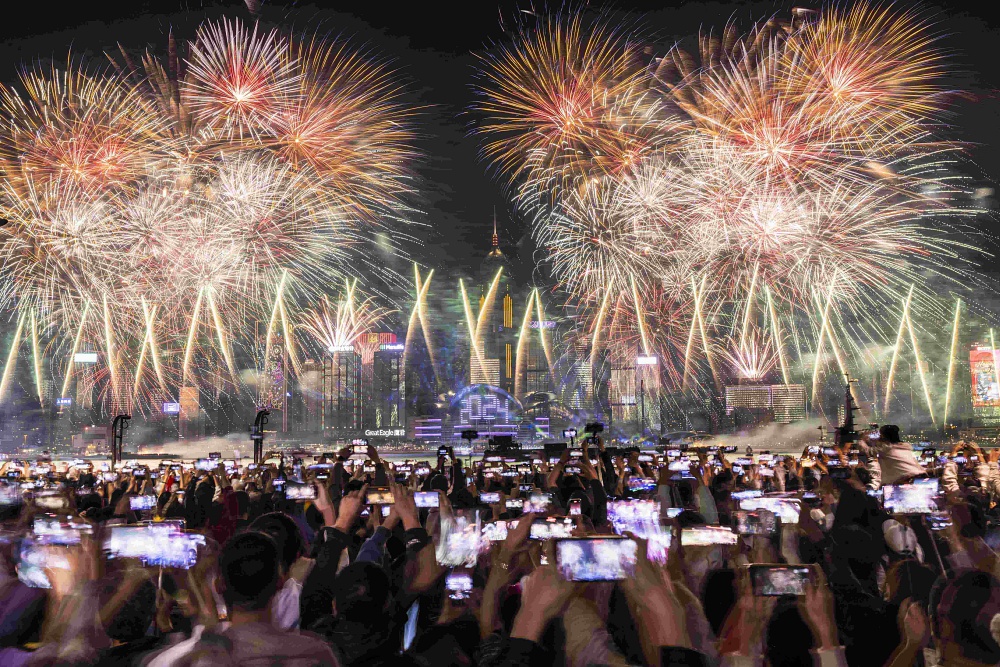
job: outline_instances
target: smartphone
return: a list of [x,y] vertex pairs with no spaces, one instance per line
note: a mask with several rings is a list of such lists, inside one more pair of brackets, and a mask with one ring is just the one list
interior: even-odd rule
[[136,468],[133,472],[133,476],[138,477],[145,477],[147,473],[146,469],[140,468]]
[[275,489],[279,491],[283,490],[286,484],[286,480],[281,478],[277,478],[272,480],[272,484]]
[[747,567],[754,595],[771,597],[786,596],[801,596],[805,594],[812,575],[812,569],[807,566],[801,566],[774,564],[754,564]]
[[500,492],[481,492],[479,499],[482,504],[494,504],[500,502]]
[[656,490],[657,484],[657,480],[653,478],[637,477],[630,477],[627,481],[628,490],[632,492],[647,492]]
[[553,502],[552,494],[545,492],[532,491],[529,496],[523,507],[525,513],[543,513],[547,511]]
[[250,463],[246,465],[247,470],[256,470],[259,466],[255,463]]
[[581,449],[571,449],[570,452],[570,457],[573,458],[581,458],[583,455],[583,450]]
[[82,534],[92,534],[92,527],[84,522],[77,523],[71,516],[62,516],[47,514],[45,515],[36,515],[33,521],[32,533],[35,537],[42,538],[48,543],[62,545],[80,544]]
[[112,482],[116,481],[118,476],[117,473],[111,472],[106,472],[102,474],[103,481],[108,482]]
[[652,454],[639,454],[637,458],[638,462],[643,463],[649,463],[654,462],[655,458]]
[[532,484],[519,484],[519,491],[522,493],[529,493],[533,491],[534,487]]
[[635,569],[637,553],[637,544],[632,540],[619,537],[589,537],[585,538],[556,539],[556,564],[559,571],[566,580],[587,582],[596,581],[619,581],[631,576]]
[[365,504],[372,505],[394,504],[395,500],[391,490],[387,487],[369,487],[366,493]]
[[353,445],[352,450],[353,454],[358,455],[367,455],[368,451],[368,445]]
[[880,440],[880,430],[876,428],[869,431],[868,436],[868,440]]
[[16,485],[12,485],[0,484],[0,506],[11,506],[20,505],[23,501],[21,489]]
[[822,499],[814,492],[804,492],[801,497],[802,502],[811,507],[819,507],[822,503]]
[[454,516],[441,516],[439,536],[435,553],[438,564],[450,567],[474,567],[479,557],[482,545],[482,530],[479,510],[457,510]]
[[504,541],[507,537],[509,526],[507,521],[499,520],[500,521],[491,522],[483,524],[482,531],[483,539],[490,542]]
[[536,540],[548,540],[553,539],[568,538],[572,536],[572,531],[575,527],[575,521],[568,517],[548,517],[537,519],[533,522],[529,532],[529,539]]
[[52,568],[70,569],[70,564],[65,551],[68,547],[52,541],[48,537],[42,536],[36,537],[27,537],[21,541],[17,569],[18,579],[27,586],[35,588],[51,588],[51,584],[44,570]]
[[34,500],[34,504],[38,507],[46,510],[55,511],[64,510],[68,509],[68,502],[67,498],[58,493],[48,492],[42,492],[35,495]]
[[414,495],[415,504],[417,508],[439,508],[440,497],[438,492],[434,491],[428,492],[416,492]]
[[452,571],[447,576],[445,582],[445,587],[448,592],[449,598],[454,601],[464,601],[468,599],[471,593],[473,586],[473,579],[471,573],[465,572]]
[[927,480],[919,480],[913,484],[883,486],[883,500],[886,511],[890,513],[901,514],[929,514],[938,510],[937,498],[939,490],[939,480],[935,478]]
[[288,484],[285,489],[286,499],[291,500],[314,500],[317,496],[317,490],[315,486],[311,484]]
[[218,466],[214,462],[208,459],[199,459],[195,461],[195,469],[202,471],[209,471],[213,470]]
[[815,455],[819,453],[820,448],[816,445],[812,445],[807,447],[807,454],[811,455]]
[[449,448],[445,446],[442,446],[438,448],[437,452],[437,456],[440,457],[447,457],[449,454]]
[[137,525],[148,526],[155,530],[160,530],[169,533],[173,533],[180,534],[185,532],[186,521],[183,519],[165,519],[159,520],[141,522]]
[[568,465],[565,468],[565,472],[568,474],[580,474],[581,470],[580,466]]
[[935,531],[939,531],[949,527],[952,525],[952,518],[950,512],[946,511],[940,512],[932,512],[927,515],[927,524],[929,529]]
[[582,514],[582,504],[580,498],[575,498],[570,500],[569,505],[569,516],[578,516]]
[[739,508],[743,510],[755,510],[764,509],[774,513],[780,518],[782,524],[798,524],[801,510],[801,501],[797,498],[762,497],[758,498],[747,498],[739,501]]
[[143,511],[155,509],[157,504],[157,496],[150,494],[148,495],[141,495],[130,497],[130,509],[134,511]]
[[824,448],[823,452],[828,457],[837,455],[837,453],[836,449],[827,447],[829,448]]
[[523,510],[525,500],[521,498],[510,498],[505,501],[505,505],[506,509],[511,510]]
[[381,508],[381,516],[384,518],[388,517],[392,510],[392,506],[390,505],[382,505]]
[[105,552],[109,558],[136,558],[144,565],[152,567],[171,567],[185,569],[192,567],[197,562],[199,546],[205,546],[205,536],[194,533],[177,533],[169,526],[160,527],[156,523],[142,526],[113,526],[104,545]]
[[778,522],[775,514],[766,510],[761,510],[753,512],[744,510],[737,510],[732,513],[733,527],[735,532],[741,535],[772,535],[776,533],[778,528]]
[[738,535],[729,527],[702,526],[681,529],[681,544],[684,546],[701,546],[732,545],[738,543]]

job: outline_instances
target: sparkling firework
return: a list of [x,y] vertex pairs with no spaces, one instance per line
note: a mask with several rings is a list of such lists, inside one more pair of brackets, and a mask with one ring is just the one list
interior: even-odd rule
[[[0,88],[0,108],[6,121],[0,131],[0,211],[10,222],[2,236],[4,298],[19,309],[18,339],[31,342],[36,377],[46,364],[66,396],[75,380],[81,397],[96,388],[107,410],[142,409],[176,399],[181,387],[196,386],[220,392],[241,392],[238,351],[269,347],[279,319],[285,338],[294,330],[289,313],[294,303],[321,298],[328,287],[372,263],[379,229],[404,224],[398,213],[412,189],[408,165],[413,155],[409,118],[392,71],[347,44],[310,36],[292,36],[237,21],[204,22],[189,45],[178,44],[171,35],[165,62],[150,53],[103,70],[70,60],[65,67],[24,71],[18,87]],[[74,367],[74,354],[86,350],[100,353],[97,367]],[[247,339],[245,334],[271,315],[264,341]],[[12,352],[0,391],[6,390],[17,354]]]
[[[485,155],[516,184],[517,203],[533,219],[533,232],[567,301],[580,315],[580,330],[592,345],[622,345],[659,354],[676,390],[699,374],[693,355],[703,354],[716,384],[720,378],[712,357],[713,340],[731,340],[730,361],[739,376],[750,370],[761,380],[780,369],[782,382],[805,382],[808,371],[792,372],[787,344],[794,340],[800,361],[813,354],[813,394],[829,357],[843,374],[866,341],[891,342],[884,317],[873,323],[866,314],[902,301],[914,283],[926,285],[928,275],[956,279],[972,271],[966,252],[976,246],[961,239],[981,210],[972,203],[969,184],[954,172],[961,148],[936,137],[948,93],[940,82],[945,66],[929,24],[917,13],[862,2],[849,7],[831,4],[816,12],[796,11],[791,19],[771,18],[742,36],[734,25],[700,36],[693,52],[678,45],[659,58],[645,58],[641,30],[626,31],[601,23],[589,29],[581,16],[547,18],[484,58],[480,93]],[[906,298],[908,311],[930,301],[930,288]],[[922,365],[918,363],[925,396],[930,396]],[[748,331],[765,338],[748,343]]]

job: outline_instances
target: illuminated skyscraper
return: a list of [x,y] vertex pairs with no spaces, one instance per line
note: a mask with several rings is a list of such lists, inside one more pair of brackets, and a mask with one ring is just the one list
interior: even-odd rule
[[[487,384],[498,387],[508,392],[513,392],[516,361],[516,330],[514,324],[514,299],[511,293],[511,275],[509,261],[500,248],[496,218],[494,213],[494,225],[490,250],[483,264],[477,315],[482,320],[477,327],[478,337],[475,348],[470,351],[470,369],[469,384]],[[491,295],[490,287],[499,274],[499,282]],[[476,347],[482,358],[477,360]]]

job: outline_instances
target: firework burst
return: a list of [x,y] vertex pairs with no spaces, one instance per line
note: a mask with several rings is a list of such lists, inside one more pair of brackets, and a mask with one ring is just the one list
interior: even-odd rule
[[[109,410],[146,407],[177,398],[181,387],[192,385],[224,392],[241,391],[236,355],[261,346],[244,338],[256,322],[286,321],[299,300],[315,300],[371,259],[383,228],[397,229],[413,182],[408,166],[414,156],[408,111],[399,99],[401,88],[391,70],[347,44],[313,36],[292,36],[235,20],[202,23],[189,45],[170,39],[165,63],[149,52],[137,61],[124,52],[116,68],[100,70],[71,60],[65,69],[26,70],[17,88],[0,88],[0,109],[7,120],[0,130],[0,208],[9,221],[0,248],[6,301],[33,313],[22,327],[36,348],[44,343],[52,372],[67,392],[76,378],[81,394],[96,390]],[[74,371],[73,356],[78,349],[101,353],[98,367]]]
[[[580,330],[590,340],[639,337],[643,349],[655,344],[643,322],[674,322],[681,330],[668,336],[660,357],[684,364],[684,371],[667,375],[687,379],[690,351],[700,344],[710,356],[711,338],[734,337],[743,344],[749,327],[770,332],[772,355],[784,363],[780,319],[822,311],[846,312],[835,321],[878,339],[880,333],[845,321],[871,305],[893,303],[926,273],[960,278],[968,265],[961,258],[971,246],[956,235],[979,210],[968,205],[967,188],[953,168],[961,147],[937,138],[947,91],[939,84],[944,66],[930,25],[916,13],[863,3],[769,19],[742,35],[734,25],[700,35],[692,52],[678,45],[659,58],[640,57],[642,37],[600,23],[588,30],[580,16],[547,18],[483,60],[482,111],[485,155],[517,184],[516,201],[532,218],[534,234],[568,302],[582,318]],[[742,359],[767,350],[762,342],[755,351],[734,347]],[[684,337],[683,356],[672,352]]]

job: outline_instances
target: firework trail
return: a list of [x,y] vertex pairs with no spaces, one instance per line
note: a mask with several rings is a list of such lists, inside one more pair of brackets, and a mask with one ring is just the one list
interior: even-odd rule
[[[371,264],[384,228],[398,231],[412,187],[413,133],[395,73],[365,52],[321,36],[294,35],[226,19],[202,24],[188,44],[170,37],[165,60],[149,52],[136,59],[124,51],[103,69],[70,59],[63,68],[24,70],[18,86],[0,88],[0,213],[10,221],[0,242],[4,301],[33,316],[20,324],[35,349],[46,342],[48,368],[64,392],[98,390],[108,409],[144,409],[175,398],[183,385],[239,391],[238,351],[256,348],[245,333],[270,320],[275,303],[286,334],[293,330],[294,304],[321,299],[327,288]],[[80,350],[101,352],[95,368],[73,368],[73,356]],[[33,365],[38,376],[43,365],[36,355]]]

